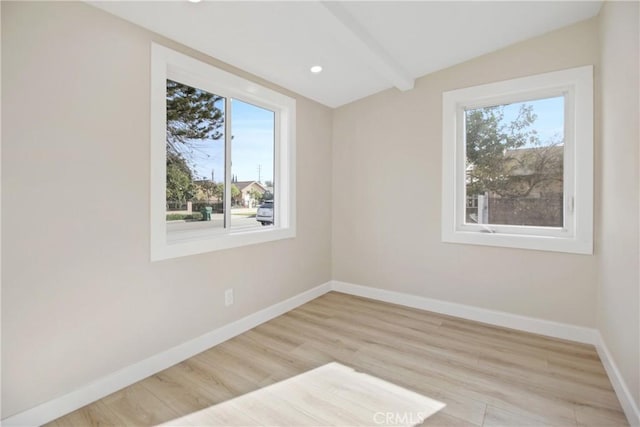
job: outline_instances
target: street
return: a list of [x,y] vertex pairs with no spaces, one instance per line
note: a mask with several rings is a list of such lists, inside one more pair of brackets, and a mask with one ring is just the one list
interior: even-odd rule
[[[167,232],[177,231],[192,230],[204,228],[223,228],[224,221],[223,214],[212,214],[212,221],[167,221]],[[231,228],[252,228],[250,227],[260,228],[264,227],[260,223],[256,221],[255,216],[246,217],[246,214],[237,215],[231,214]]]

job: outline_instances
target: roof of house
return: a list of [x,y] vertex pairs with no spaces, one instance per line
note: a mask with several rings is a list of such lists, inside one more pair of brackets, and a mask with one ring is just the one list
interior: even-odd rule
[[515,176],[529,175],[534,173],[535,164],[539,159],[541,157],[546,157],[551,160],[560,161],[559,165],[561,168],[564,151],[564,145],[557,145],[555,146],[537,147],[523,148],[508,150],[505,152],[505,156],[516,162],[520,163],[518,166],[512,169],[510,175]]
[[263,191],[267,191],[265,187],[263,185],[256,181],[239,181],[232,183],[241,191],[246,188],[254,184],[260,187]]

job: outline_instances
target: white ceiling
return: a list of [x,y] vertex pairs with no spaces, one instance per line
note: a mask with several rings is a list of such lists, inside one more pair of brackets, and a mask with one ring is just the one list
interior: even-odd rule
[[[95,6],[328,106],[336,107],[394,86],[401,90],[411,89],[416,78],[506,46],[594,16],[599,12],[601,1],[355,1],[328,2],[312,1],[207,1],[192,3],[184,1],[128,1],[90,2]],[[309,73],[309,67],[322,64],[324,71],[317,75]]]

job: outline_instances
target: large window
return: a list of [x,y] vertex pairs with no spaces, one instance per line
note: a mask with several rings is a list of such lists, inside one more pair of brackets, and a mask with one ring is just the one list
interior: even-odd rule
[[281,94],[156,44],[152,45],[151,149],[151,258],[157,260],[291,237],[295,235],[294,175],[294,135],[295,101]]
[[593,116],[592,67],[588,66],[448,92],[443,95],[443,177],[442,237],[445,242],[464,243],[592,254],[593,147]]

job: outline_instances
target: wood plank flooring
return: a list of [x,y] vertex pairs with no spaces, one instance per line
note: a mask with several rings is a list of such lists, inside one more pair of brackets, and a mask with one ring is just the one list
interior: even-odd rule
[[[425,420],[424,426],[628,426],[627,421],[596,352],[593,346],[544,337],[338,293],[332,292],[172,367],[52,422],[49,426],[144,426],[168,423],[190,414],[314,369],[331,362],[337,362],[446,404],[445,408]],[[289,425],[285,419],[280,423],[270,420],[264,424]]]
[[407,427],[413,426],[442,409],[445,404],[412,391],[332,361],[320,367],[241,396],[170,421],[166,425],[196,426],[211,425],[250,426],[255,427],[266,425],[311,426],[333,426],[337,425],[366,426],[376,422],[387,425],[392,422],[396,425]]

